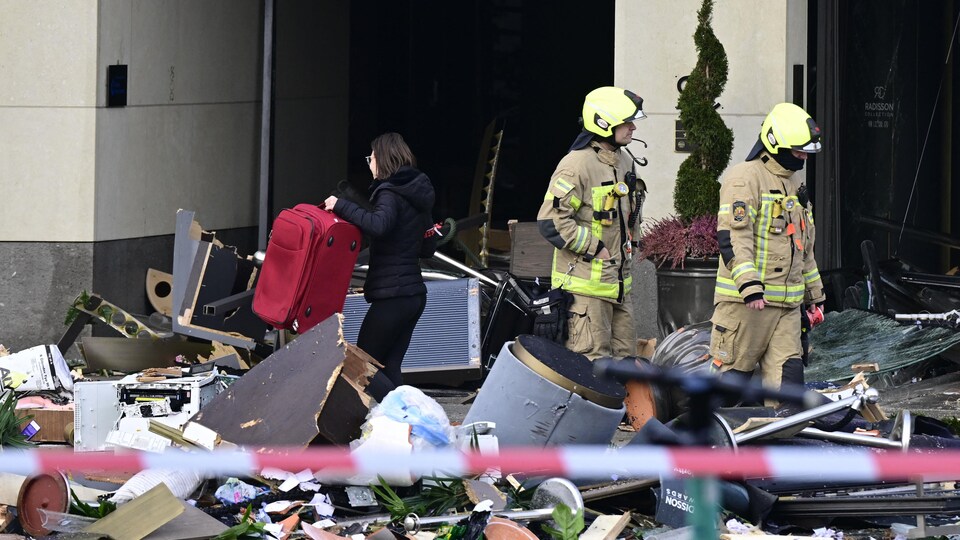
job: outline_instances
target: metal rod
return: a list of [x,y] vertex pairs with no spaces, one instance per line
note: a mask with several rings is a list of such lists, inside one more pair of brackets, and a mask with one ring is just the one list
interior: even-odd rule
[[[408,515],[404,522],[404,527],[407,532],[417,532],[423,527],[428,527],[448,523],[455,523],[471,515],[470,513],[455,514],[426,517],[419,517],[414,514]],[[492,511],[491,515],[516,521],[534,521],[547,519],[552,516],[553,508],[545,508],[543,509],[508,511]]]
[[[540,508],[528,510],[500,511],[491,511],[492,515],[518,521],[534,521],[551,519],[554,508],[559,504],[566,504],[574,514],[578,513],[584,509],[583,499],[577,487],[567,480],[556,478],[545,480],[533,493],[532,504]],[[403,521],[403,526],[407,532],[415,534],[419,532],[422,526],[428,526],[446,523],[456,523],[472,514],[466,513],[422,518],[412,513],[407,515]]]
[[897,449],[901,449],[903,445],[900,441],[893,441],[889,439],[883,438],[844,432],[829,432],[810,427],[807,427],[798,433],[798,437],[817,439],[835,442],[849,443],[880,448]]
[[498,283],[487,276],[437,251],[434,255],[434,258],[438,259],[460,270],[465,273],[477,278],[489,285],[496,287]]
[[869,389],[865,392],[859,393],[832,403],[825,404],[778,421],[748,432],[736,435],[735,441],[738,445],[747,442],[769,435],[774,434],[804,423],[847,408],[864,399],[872,399],[876,402],[877,393],[876,389]]

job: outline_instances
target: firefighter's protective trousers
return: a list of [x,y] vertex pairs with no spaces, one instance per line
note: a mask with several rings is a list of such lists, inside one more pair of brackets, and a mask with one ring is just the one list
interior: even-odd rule
[[[764,383],[778,388],[782,380],[784,362],[801,356],[799,308],[802,302],[819,303],[825,299],[822,284],[814,257],[814,225],[811,206],[802,204],[797,195],[801,183],[793,172],[781,166],[764,151],[758,159],[738,164],[729,170],[721,186],[718,216],[718,240],[721,256],[714,295],[715,311],[712,318],[711,351],[713,367],[719,371],[733,370],[749,372],[760,366]],[[768,302],[763,310],[748,309],[744,303],[761,298]]]

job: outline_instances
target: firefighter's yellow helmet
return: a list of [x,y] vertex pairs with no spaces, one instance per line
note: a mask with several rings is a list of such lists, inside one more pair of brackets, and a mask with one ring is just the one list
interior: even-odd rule
[[780,103],[774,107],[766,117],[761,127],[760,140],[767,151],[775,156],[781,148],[791,149],[807,153],[818,153],[821,149],[820,141],[821,131],[819,127],[809,114],[803,108],[791,103]]
[[587,94],[583,105],[582,116],[584,129],[602,137],[608,137],[612,135],[615,127],[621,124],[644,118],[646,117],[642,110],[643,99],[626,89],[611,86],[598,88]]

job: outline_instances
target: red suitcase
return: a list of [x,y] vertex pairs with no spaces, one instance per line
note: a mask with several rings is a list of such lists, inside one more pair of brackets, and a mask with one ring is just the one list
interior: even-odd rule
[[337,312],[342,311],[355,263],[360,250],[361,232],[357,227],[314,205],[298,204],[294,208],[281,210],[274,223],[254,294],[252,310],[265,321],[277,328],[289,329],[302,333]]

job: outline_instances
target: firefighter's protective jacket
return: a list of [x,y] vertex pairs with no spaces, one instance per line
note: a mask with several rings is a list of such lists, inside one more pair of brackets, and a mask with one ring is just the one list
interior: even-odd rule
[[722,263],[718,269],[714,302],[744,302],[764,297],[772,306],[795,307],[803,302],[818,303],[825,299],[822,284],[814,256],[814,225],[811,204],[801,204],[797,194],[801,184],[792,171],[781,166],[768,153],[764,152],[756,159],[738,164],[730,169],[721,187],[718,217],[718,237]]
[[[633,161],[623,150],[611,151],[603,149],[598,143],[592,142],[587,147],[569,152],[559,163],[553,175],[537,217],[540,233],[555,247],[551,279],[553,288],[561,287],[573,293],[601,298],[620,303],[630,291],[632,282],[632,242],[636,232],[629,227],[628,219],[635,206],[636,199],[633,192],[616,200],[612,210],[604,213],[604,200],[611,192],[617,182],[624,181],[625,175],[633,170]],[[606,261],[594,257],[602,247],[606,247],[611,257]]]

